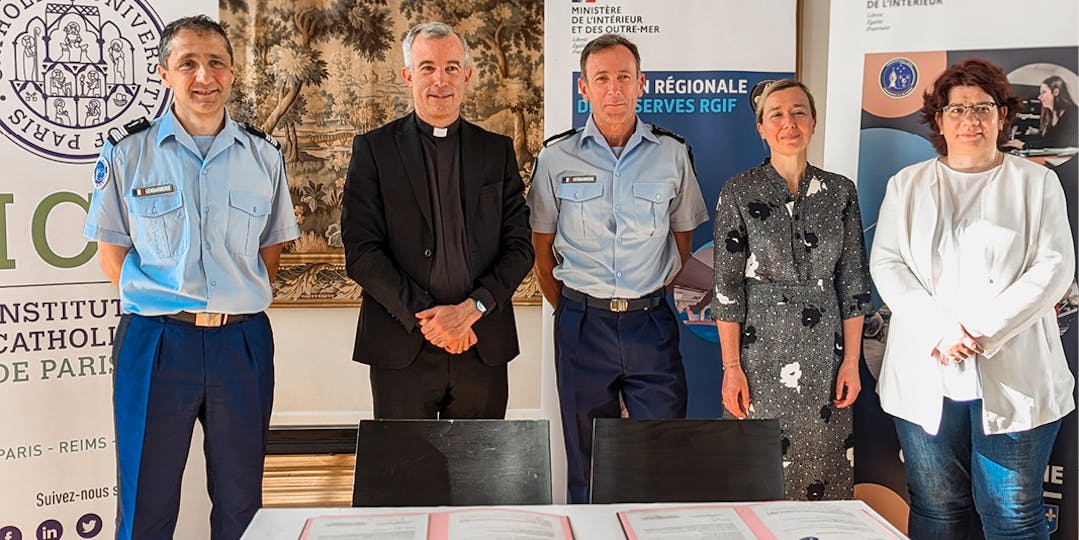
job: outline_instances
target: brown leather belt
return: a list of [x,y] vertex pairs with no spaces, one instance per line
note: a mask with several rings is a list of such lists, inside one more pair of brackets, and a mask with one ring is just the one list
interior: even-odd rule
[[259,314],[232,314],[210,313],[196,313],[183,311],[175,314],[164,315],[170,319],[180,321],[191,324],[198,327],[218,327],[238,323],[257,315]]
[[585,304],[590,307],[598,308],[618,313],[651,309],[661,304],[665,298],[665,292],[661,289],[640,298],[632,299],[617,298],[603,299],[594,297],[567,287],[562,287],[562,296],[574,301]]

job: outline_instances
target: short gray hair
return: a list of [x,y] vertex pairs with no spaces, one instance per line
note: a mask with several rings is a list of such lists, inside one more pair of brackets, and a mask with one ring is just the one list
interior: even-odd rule
[[411,28],[403,40],[402,47],[405,67],[411,70],[413,68],[411,55],[413,43],[418,36],[430,39],[437,39],[452,35],[456,36],[459,40],[462,46],[464,54],[464,68],[469,68],[471,64],[469,49],[468,45],[464,37],[455,30],[451,25],[441,22],[430,22],[418,24]]

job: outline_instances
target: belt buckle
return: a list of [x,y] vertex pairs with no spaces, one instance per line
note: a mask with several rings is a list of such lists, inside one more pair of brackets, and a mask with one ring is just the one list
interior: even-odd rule
[[195,313],[195,325],[198,327],[218,327],[222,326],[227,322],[228,316],[227,314],[215,313]]
[[610,311],[620,313],[628,311],[629,307],[629,300],[622,298],[611,298],[609,306]]

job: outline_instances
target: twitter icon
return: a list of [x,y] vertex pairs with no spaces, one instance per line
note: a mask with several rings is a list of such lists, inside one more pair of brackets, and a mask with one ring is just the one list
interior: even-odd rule
[[80,517],[77,523],[76,532],[79,537],[86,539],[95,538],[102,530],[103,523],[101,517],[94,513],[88,513]]

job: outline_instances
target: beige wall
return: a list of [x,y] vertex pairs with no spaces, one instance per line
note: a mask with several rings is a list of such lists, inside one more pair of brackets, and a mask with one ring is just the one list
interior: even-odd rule
[[[367,368],[350,360],[358,308],[273,308],[268,311],[274,327],[276,350],[276,383],[273,425],[353,424],[361,417],[370,417],[372,407]],[[826,93],[829,0],[803,0],[802,40],[802,79],[814,93],[819,116],[816,134],[809,150],[809,160],[817,166],[822,166]],[[522,355],[510,364],[510,400],[508,417],[537,417],[541,415],[541,308],[537,306],[520,306],[516,308]]]
[[[271,308],[268,312],[274,328],[276,379],[273,425],[304,425],[353,424],[360,418],[371,418],[372,405],[367,366],[353,362],[351,358],[358,308]],[[540,306],[522,306],[515,308],[522,355],[510,364],[510,417],[534,417],[538,415],[540,392],[540,345],[539,334],[541,310]]]

